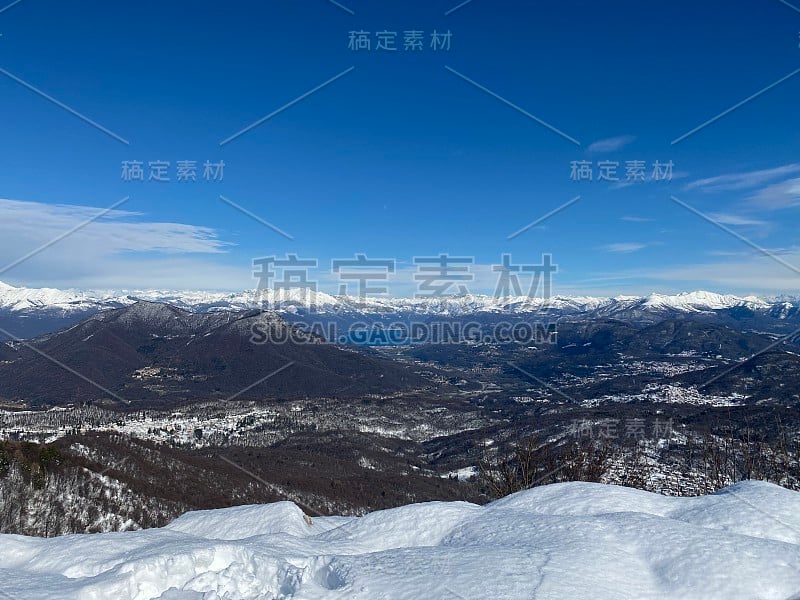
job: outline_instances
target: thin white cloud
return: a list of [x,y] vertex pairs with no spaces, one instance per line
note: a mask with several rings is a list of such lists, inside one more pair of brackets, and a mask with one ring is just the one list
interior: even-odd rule
[[721,224],[739,226],[765,226],[770,224],[767,221],[761,220],[738,214],[730,213],[711,213],[709,215],[712,219]]
[[800,205],[800,178],[794,178],[768,186],[754,194],[749,199],[750,204],[762,209],[773,210],[794,207]]
[[602,246],[603,250],[610,253],[634,253],[647,247],[647,244],[632,242],[624,242],[622,243],[614,243]]
[[705,253],[711,256],[726,257],[742,257],[751,256],[753,252],[743,250],[739,251],[721,250],[712,250]]
[[637,216],[623,216],[620,220],[636,223],[641,223],[652,222],[655,220],[652,218],[643,217]]
[[63,289],[101,290],[162,290],[239,291],[254,288],[257,282],[253,277],[251,265],[242,263],[229,264],[217,262],[210,258],[167,256],[155,258],[127,258],[123,259],[105,258],[91,263],[62,260],[55,258],[36,258],[0,278],[10,284],[31,287],[53,287]]
[[[714,287],[735,292],[739,290],[753,290],[763,293],[797,295],[800,290],[797,273],[766,257],[750,257],[749,259],[707,263],[667,268],[649,274],[655,280],[698,282],[707,287]],[[781,255],[783,260],[800,268],[800,252],[796,251]]]
[[662,186],[667,185],[674,181],[687,178],[688,177],[688,173],[684,171],[673,171],[672,176],[667,179],[660,179],[652,176],[652,163],[649,168],[651,169],[650,175],[643,180],[641,179],[626,179],[622,178],[618,181],[612,183],[608,188],[612,190],[618,190],[630,188],[636,186],[643,186],[648,185],[653,186],[658,185]]
[[[180,223],[137,221],[131,219],[141,218],[141,213],[118,210],[113,210],[65,238],[63,242],[71,246],[85,244],[90,247],[101,248],[104,254],[124,252],[197,253],[223,253],[229,244],[220,240],[213,229]],[[87,221],[103,211],[101,208],[0,199],[0,250],[8,249],[10,253],[19,253],[20,248],[31,243],[44,244]]]
[[[249,284],[249,264],[237,269],[220,264],[231,245],[220,239],[215,229],[180,223],[147,221],[141,213],[114,209],[3,273],[1,279],[37,286],[108,288],[148,288],[187,289],[191,288],[224,289]],[[29,253],[49,243],[101,213],[105,209],[85,206],[59,205],[0,199],[0,270],[12,264]]]
[[618,151],[635,141],[637,137],[630,135],[625,135],[598,140],[589,145],[588,152],[593,153],[609,153]]
[[727,174],[699,180],[691,182],[685,186],[685,190],[699,189],[706,192],[712,192],[735,191],[755,188],[780,178],[795,174],[800,172],[800,163],[794,163],[775,168]]
[[[783,294],[793,296],[800,296],[800,277],[793,271],[784,265],[766,256],[748,251],[726,253],[718,251],[711,253],[723,259],[700,262],[642,269],[632,269],[614,273],[603,273],[605,280],[614,282],[633,281],[632,289],[641,290],[648,287],[667,286],[674,291],[686,291],[694,289],[709,289],[741,295],[756,294],[764,296]],[[800,247],[769,249],[784,261],[800,269]]]

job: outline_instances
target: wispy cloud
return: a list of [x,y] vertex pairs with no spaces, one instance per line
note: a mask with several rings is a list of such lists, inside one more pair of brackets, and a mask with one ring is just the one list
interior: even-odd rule
[[737,191],[755,188],[784,177],[800,173],[800,163],[794,163],[775,168],[727,174],[698,180],[688,183],[684,189],[688,190],[699,189],[705,192]]
[[[220,239],[217,231],[211,228],[181,223],[150,221],[141,213],[117,209],[113,210],[7,271],[2,278],[30,285],[66,287],[122,288],[147,287],[225,289],[249,284],[249,265],[235,269],[219,264],[232,245]],[[0,199],[0,266],[9,265],[32,250],[50,242],[101,212],[101,208]]]
[[[698,285],[724,290],[735,293],[786,294],[797,295],[799,287],[797,274],[775,261],[767,257],[752,253],[747,256],[736,255],[723,262],[708,262],[650,270],[642,275],[649,279],[671,282],[688,282],[687,286]],[[769,250],[780,257],[785,261],[800,268],[800,247]]]
[[749,199],[750,203],[756,207],[769,210],[773,210],[800,206],[800,178],[793,178],[782,182],[770,185],[752,195]]
[[636,140],[636,137],[631,135],[624,135],[615,137],[598,140],[589,145],[588,152],[593,153],[608,153],[617,151],[632,143]]
[[602,246],[601,249],[610,253],[634,253],[647,247],[647,244],[634,242],[622,242],[620,243],[614,243]]
[[[797,274],[773,259],[750,250],[734,251],[717,250],[705,253],[706,259],[697,258],[689,263],[666,265],[650,265],[645,268],[634,268],[614,272],[596,273],[584,282],[599,282],[614,295],[624,289],[628,293],[639,294],[657,289],[672,293],[696,289],[706,289],[746,296],[751,294],[769,296],[782,294],[796,296],[800,290]],[[780,256],[782,260],[800,268],[800,245],[782,248],[769,248],[770,252]]]
[[[210,228],[178,223],[145,221],[140,213],[122,210],[113,210],[64,240],[66,245],[88,244],[92,247],[102,247],[105,253],[135,252],[186,253],[223,253],[229,244],[218,239],[216,232]],[[9,252],[19,252],[21,244],[33,242],[44,243],[101,212],[101,208],[0,199],[0,248],[7,248]]]
[[620,179],[620,181],[613,182],[608,188],[612,190],[619,190],[633,187],[650,186],[661,185],[659,186],[667,185],[671,182],[688,177],[688,173],[684,171],[673,171],[671,178],[667,180],[657,178],[650,176],[643,179]]
[[710,213],[709,216],[714,220],[721,224],[739,226],[765,226],[770,224],[766,221],[757,219],[743,215],[731,213]]
[[636,216],[623,216],[620,220],[636,223],[641,223],[652,222],[655,220],[652,218]]
[[726,257],[742,257],[751,256],[753,252],[743,250],[739,251],[725,250],[712,250],[705,253],[711,256]]

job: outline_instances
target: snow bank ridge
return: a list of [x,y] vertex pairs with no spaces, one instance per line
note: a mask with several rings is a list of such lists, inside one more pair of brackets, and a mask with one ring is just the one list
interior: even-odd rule
[[746,481],[704,498],[670,498],[627,488],[585,483],[556,484],[522,492],[482,507],[464,502],[417,504],[356,517],[323,517],[310,520],[291,502],[188,513],[162,529],[44,539],[0,535],[0,589],[11,599],[180,599],[184,600],[375,599],[635,598],[639,599],[708,598],[786,599],[800,594],[800,494],[765,483]]

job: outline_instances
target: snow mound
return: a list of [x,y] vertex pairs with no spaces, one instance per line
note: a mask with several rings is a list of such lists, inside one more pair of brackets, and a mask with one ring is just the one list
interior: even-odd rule
[[191,512],[183,515],[168,525],[164,529],[180,532],[203,538],[225,540],[241,540],[253,536],[285,533],[297,537],[304,537],[312,533],[312,528],[301,509],[291,502],[280,502],[268,506],[252,505],[240,506],[222,510],[208,510]]
[[700,598],[788,599],[800,595],[800,494],[767,483],[751,482],[736,484],[708,497],[670,498],[626,488],[586,483],[556,484],[522,492],[482,507],[462,502],[416,504],[359,517],[308,518],[291,502],[188,513],[165,528],[134,532],[39,539],[0,535],[0,597],[16,599],[165,599],[179,600],[442,599],[618,598],[643,599]]

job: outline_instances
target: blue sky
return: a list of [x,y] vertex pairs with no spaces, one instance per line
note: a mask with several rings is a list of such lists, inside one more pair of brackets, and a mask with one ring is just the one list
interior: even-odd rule
[[[559,266],[554,293],[605,295],[705,289],[744,294],[798,293],[800,259],[797,231],[800,196],[800,75],[790,77],[678,143],[673,141],[800,68],[800,12],[777,0],[743,3],[544,2],[475,0],[446,15],[458,2],[439,0],[345,0],[342,8],[328,1],[120,3],[25,0],[0,13],[0,123],[0,262],[8,266],[128,196],[116,209],[9,269],[0,269],[0,280],[16,285],[105,288],[242,289],[253,285],[251,259],[292,252],[325,264],[360,253],[399,261],[392,293],[414,292],[412,257],[445,254],[475,257],[475,292],[492,291],[491,267],[507,251],[519,262],[535,262],[549,252]],[[122,161],[149,161],[170,161],[170,182],[122,180]],[[626,182],[626,161],[645,161],[648,180],[655,161],[674,163],[672,181]],[[340,77],[223,146],[222,141],[342,73]],[[369,31],[373,50],[356,52],[347,47],[350,31]],[[197,182],[176,182],[177,161],[198,161]],[[226,162],[223,181],[203,181],[202,162]],[[376,51],[378,31],[397,32],[397,52]],[[403,51],[404,31],[424,31],[424,50]],[[618,162],[617,182],[597,181],[599,161]],[[591,161],[593,181],[573,181],[571,162]],[[452,33],[450,50],[430,48],[432,31]],[[509,236],[580,195],[581,199],[511,240]],[[320,274],[322,288],[334,285],[330,274]],[[264,225],[264,220],[289,235],[291,240]]]

